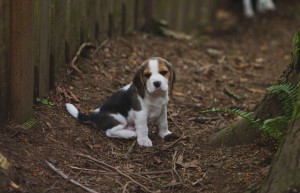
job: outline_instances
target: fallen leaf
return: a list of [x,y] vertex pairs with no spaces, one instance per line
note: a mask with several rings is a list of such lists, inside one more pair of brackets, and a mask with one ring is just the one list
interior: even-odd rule
[[260,64],[264,62],[264,59],[260,57],[261,58],[256,58],[255,61],[256,63],[260,63]]
[[251,64],[247,63],[241,63],[237,65],[235,65],[235,68],[240,69],[245,69],[251,67]]
[[79,102],[79,99],[75,94],[74,95],[72,91],[68,90],[61,86],[57,86],[56,89],[56,93],[59,97],[60,100],[64,99],[63,98],[68,102],[72,100],[75,102]]
[[184,93],[173,91],[172,95],[173,94],[175,96],[182,97],[186,96]]
[[20,186],[15,183],[16,182],[11,181],[10,184],[10,186],[14,189],[20,189]]
[[265,91],[265,90],[257,88],[246,88],[247,90],[253,93],[264,93]]
[[179,155],[176,161],[176,165],[177,164],[183,167],[184,168],[192,168],[199,167],[196,165],[200,163],[196,160],[192,160],[194,161],[184,163],[183,160],[183,155],[181,155],[183,154]]
[[177,185],[177,183],[175,179],[174,179],[167,185],[172,186]]
[[227,20],[232,18],[232,14],[228,11],[223,9],[219,9],[216,13],[216,20]]
[[214,56],[218,56],[222,54],[223,52],[219,50],[211,48],[209,48],[206,50],[209,55]]
[[181,155],[183,154],[179,155],[176,161],[177,164],[182,164],[183,162],[183,155]]
[[262,63],[255,63],[253,64],[254,68],[258,69],[262,69],[263,67]]
[[183,167],[186,168],[192,168],[199,167],[196,165],[200,163],[196,160],[192,160],[194,161],[184,163]]
[[163,162],[159,157],[155,156],[154,159],[154,161],[158,164],[159,164]]
[[3,157],[5,156],[0,153],[0,168],[2,168],[6,170],[8,170],[10,166],[10,164],[6,158],[7,157]]

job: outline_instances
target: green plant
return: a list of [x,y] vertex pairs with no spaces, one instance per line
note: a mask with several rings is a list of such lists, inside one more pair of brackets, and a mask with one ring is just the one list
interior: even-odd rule
[[42,104],[47,106],[50,107],[54,106],[54,103],[53,103],[47,99],[42,98],[42,99],[37,97],[36,100],[37,102],[42,103]]
[[250,122],[256,127],[260,129],[274,139],[281,140],[285,134],[291,120],[293,116],[294,109],[297,101],[298,95],[297,88],[293,85],[289,83],[281,84],[269,87],[266,89],[269,94],[276,94],[278,98],[282,105],[283,115],[278,117],[267,119],[263,121],[259,119],[255,118],[253,112],[245,112],[238,109],[218,108],[213,108],[201,112],[221,112],[230,113],[240,117]]
[[268,93],[276,94],[278,98],[282,105],[282,109],[285,117],[290,118],[292,116],[297,99],[298,96],[297,89],[295,86],[290,83],[285,83],[287,84],[282,84],[276,85],[269,87],[266,89]]
[[238,116],[252,123],[254,126],[259,127],[261,126],[260,121],[259,119],[255,119],[253,112],[247,112],[234,108],[235,109],[221,108],[214,108],[210,109],[202,111],[202,112],[206,113],[204,112],[220,112],[234,114],[232,115]]

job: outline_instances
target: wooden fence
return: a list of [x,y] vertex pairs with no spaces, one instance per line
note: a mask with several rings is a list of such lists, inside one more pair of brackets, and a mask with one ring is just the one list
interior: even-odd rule
[[211,5],[212,0],[93,0],[0,0],[0,123],[5,121],[11,116],[15,122],[23,122],[31,117],[34,98],[45,95],[54,85],[57,70],[67,64],[73,56],[80,45],[86,41],[91,41],[102,40],[108,36],[114,36],[121,35],[134,30],[139,30],[149,18],[163,19],[169,22],[171,28],[181,31],[189,32],[195,29],[204,20],[206,13],[203,4]]

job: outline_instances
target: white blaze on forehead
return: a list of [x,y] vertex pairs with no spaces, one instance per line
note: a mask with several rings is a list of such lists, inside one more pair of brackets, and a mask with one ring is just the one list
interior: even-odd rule
[[157,73],[158,71],[158,64],[159,64],[157,59],[153,59],[149,60],[149,67],[151,72],[153,73]]

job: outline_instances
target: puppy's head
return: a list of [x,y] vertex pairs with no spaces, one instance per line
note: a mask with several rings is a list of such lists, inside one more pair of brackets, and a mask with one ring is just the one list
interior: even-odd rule
[[140,95],[143,99],[145,95],[145,91],[151,94],[167,92],[172,93],[175,80],[175,72],[171,64],[165,60],[159,57],[152,57],[143,62],[141,66],[139,68],[134,78],[133,83],[137,89],[139,95]]

